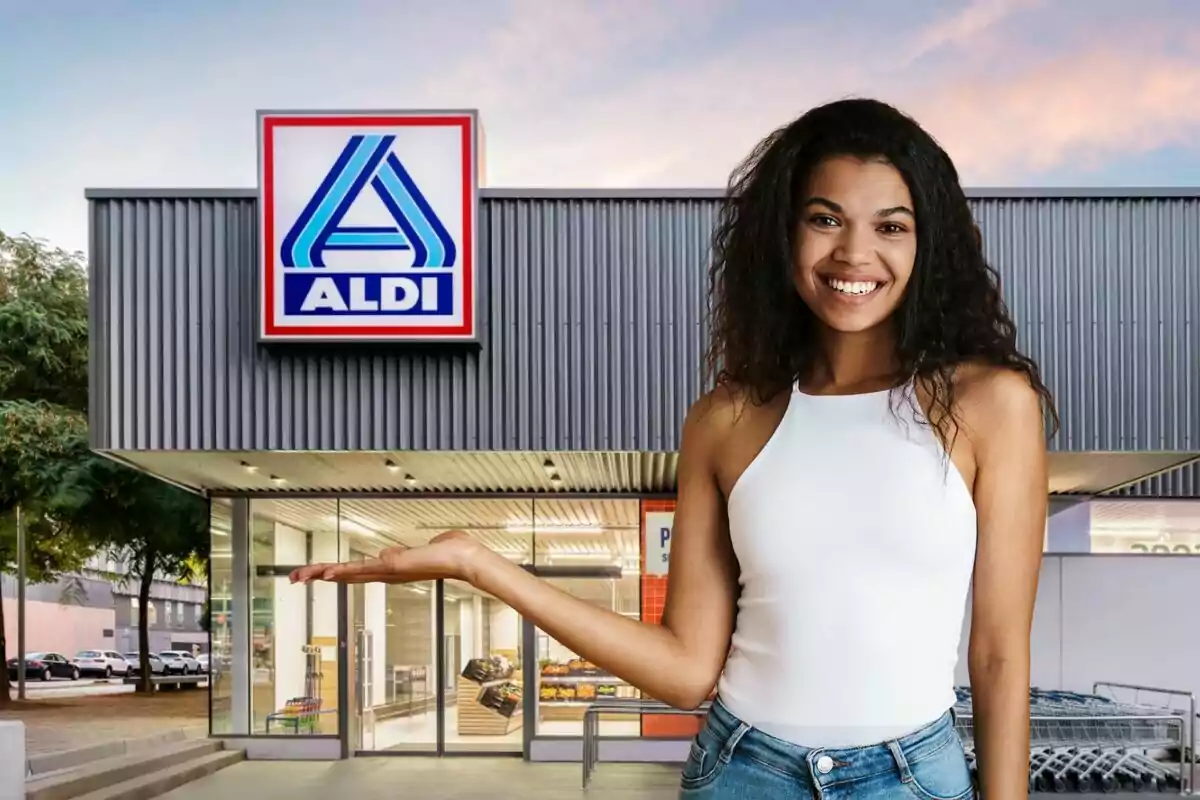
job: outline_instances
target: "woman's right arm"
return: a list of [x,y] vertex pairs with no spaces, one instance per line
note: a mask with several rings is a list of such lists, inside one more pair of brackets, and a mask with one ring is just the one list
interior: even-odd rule
[[679,708],[695,708],[709,696],[718,679],[728,651],[735,616],[737,569],[727,530],[724,503],[715,476],[714,461],[724,437],[726,415],[720,405],[706,398],[692,407],[685,422],[679,459],[677,499],[670,553],[668,593],[662,625],[640,622],[573,597],[480,545],[472,545],[463,578],[509,605],[566,647],[656,699]]
[[710,395],[692,406],[685,421],[679,458],[677,498],[669,568],[668,596],[661,625],[643,623],[583,601],[538,578],[460,532],[446,532],[427,545],[410,549],[390,548],[366,562],[308,565],[292,573],[292,581],[324,580],[347,583],[383,582],[391,583],[460,578],[501,600],[574,652],[654,698],[679,708],[695,708],[711,694],[727,656],[734,623],[738,571],[727,529],[725,508],[714,468],[733,419],[730,402]]

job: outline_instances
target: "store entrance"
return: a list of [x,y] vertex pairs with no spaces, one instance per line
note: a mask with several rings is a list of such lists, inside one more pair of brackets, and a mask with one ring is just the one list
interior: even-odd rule
[[522,646],[520,617],[508,606],[468,585],[449,580],[416,584],[351,586],[348,595],[351,639],[349,673],[353,693],[350,720],[351,751],[359,755],[407,753],[435,755],[458,753],[523,754],[521,692]]
[[[371,584],[346,586],[344,605],[346,704],[344,751],[349,755],[398,754],[451,755],[458,754],[529,755],[534,738],[574,738],[582,733],[582,712],[591,699],[608,694],[624,697],[630,690],[538,631],[499,599],[458,581],[433,581],[398,585]],[[449,527],[464,530],[489,548],[581,599],[636,618],[640,613],[638,500],[569,500],[515,499],[345,499],[340,502],[339,519],[349,559],[371,558],[388,545],[418,546]],[[621,721],[636,736],[637,721]]]

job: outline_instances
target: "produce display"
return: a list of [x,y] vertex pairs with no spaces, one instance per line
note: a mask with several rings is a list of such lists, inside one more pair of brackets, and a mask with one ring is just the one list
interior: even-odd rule
[[619,679],[586,660],[576,658],[565,662],[543,662],[540,669],[541,679],[538,696],[541,703],[590,703],[598,699],[636,696],[636,691]]
[[497,680],[504,680],[513,676],[514,666],[505,658],[501,656],[496,656],[487,659],[479,658],[472,659],[468,661],[461,674],[465,678],[481,684]]
[[576,658],[565,663],[543,662],[540,673],[545,677],[588,676],[603,676],[612,677],[590,662]]
[[494,656],[489,658],[477,658],[468,660],[458,678],[458,731],[460,735],[504,736],[521,726],[522,694],[518,669],[504,656]]
[[477,700],[480,705],[493,710],[507,718],[511,717],[520,707],[522,694],[520,687],[513,682],[505,682],[498,685],[486,687]]

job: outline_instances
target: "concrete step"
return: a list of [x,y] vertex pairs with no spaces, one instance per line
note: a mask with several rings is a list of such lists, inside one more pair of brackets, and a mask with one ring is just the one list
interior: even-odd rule
[[139,748],[136,752],[90,761],[72,769],[32,779],[26,783],[26,800],[68,800],[127,781],[145,773],[164,770],[223,751],[223,742],[211,739],[196,739],[181,742],[167,743],[154,747]]
[[176,788],[209,775],[243,760],[245,752],[238,750],[226,750],[222,749],[197,758],[79,796],[75,800],[147,800],[161,796]]
[[98,744],[67,750],[28,756],[26,780],[38,780],[63,772],[76,769],[99,760],[140,753],[169,744],[197,738],[189,735],[183,730],[177,729],[138,738],[106,741]]

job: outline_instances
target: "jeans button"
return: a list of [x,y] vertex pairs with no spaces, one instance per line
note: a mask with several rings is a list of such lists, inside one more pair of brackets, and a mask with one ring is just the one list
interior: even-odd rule
[[834,763],[832,758],[826,755],[817,759],[816,766],[818,771],[823,774],[828,774],[833,769]]

